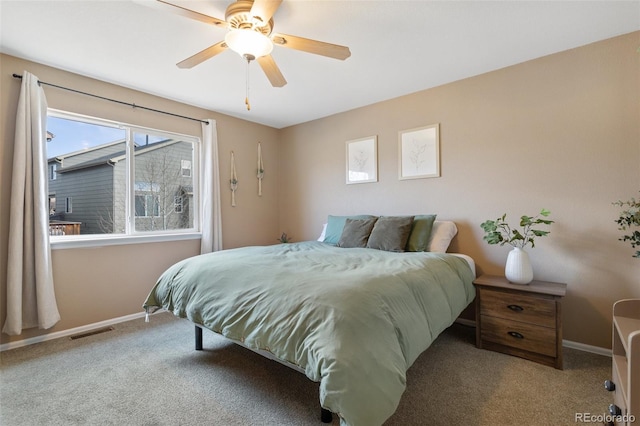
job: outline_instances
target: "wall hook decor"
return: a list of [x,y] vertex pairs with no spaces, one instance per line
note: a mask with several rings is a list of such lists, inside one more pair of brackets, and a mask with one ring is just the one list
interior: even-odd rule
[[258,195],[262,197],[262,180],[264,176],[264,169],[262,157],[261,144],[262,143],[258,142],[258,146],[257,151],[258,149],[257,168],[258,190]]
[[231,152],[231,175],[230,179],[231,199],[231,203],[232,207],[236,207],[235,196],[235,192],[237,189],[238,182],[235,164],[234,152],[232,150]]

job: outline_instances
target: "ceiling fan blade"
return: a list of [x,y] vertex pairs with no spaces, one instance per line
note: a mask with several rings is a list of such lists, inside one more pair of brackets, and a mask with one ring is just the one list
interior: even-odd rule
[[285,47],[310,53],[324,56],[341,60],[344,60],[352,55],[348,47],[304,38],[300,37],[282,34],[273,34],[272,39],[274,44]]
[[197,12],[165,0],[156,0],[152,2],[146,1],[138,1],[137,2],[165,12],[169,12],[192,19],[223,28],[229,27],[226,21]]
[[282,2],[282,0],[254,0],[250,13],[252,17],[259,17],[264,24],[268,23],[270,19],[271,19]]
[[178,63],[177,66],[180,68],[191,68],[203,62],[224,51],[228,47],[224,41],[218,43],[207,48],[184,60]]
[[275,62],[271,55],[268,55],[257,58],[259,64],[269,80],[274,87],[283,87],[287,83],[284,77]]

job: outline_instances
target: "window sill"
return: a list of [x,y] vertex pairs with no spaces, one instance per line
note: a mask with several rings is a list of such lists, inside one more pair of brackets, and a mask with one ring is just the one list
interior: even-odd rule
[[94,235],[67,237],[50,237],[50,244],[52,250],[64,249],[89,248],[118,245],[125,245],[187,240],[201,239],[201,233],[197,232],[191,233],[160,234],[150,235],[120,235],[98,236]]

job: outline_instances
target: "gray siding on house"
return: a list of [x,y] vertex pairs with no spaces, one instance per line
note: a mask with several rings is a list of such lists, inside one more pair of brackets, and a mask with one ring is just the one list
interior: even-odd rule
[[[58,169],[56,180],[49,180],[49,194],[56,197],[56,210],[51,219],[81,222],[81,234],[125,233],[126,229],[126,160],[121,154],[124,143],[107,144],[106,148],[117,154],[111,158],[104,156],[104,151],[97,149],[64,157],[64,165]],[[143,231],[182,229],[193,227],[193,143],[170,140],[141,146],[135,148],[134,204],[132,208],[135,215],[135,231]],[[187,160],[191,166],[191,176],[182,176],[182,160]],[[65,213],[66,200],[69,196],[73,199],[72,213]],[[182,196],[182,211],[176,211],[175,196]],[[70,167],[69,159],[83,157],[85,162],[76,162]],[[55,159],[50,159],[49,164],[55,163]]]
[[[111,223],[113,215],[113,167],[106,164],[99,166],[71,171],[66,173],[58,173],[57,178],[49,182],[49,194],[56,196],[56,218],[67,221],[80,222],[80,234],[100,234],[113,232]],[[66,201],[69,196],[72,200],[72,210],[69,214],[66,210]]]
[[[182,177],[181,160],[193,161],[193,144],[188,142],[171,141],[149,149],[142,147],[136,152],[135,161],[135,194],[141,197],[147,195],[157,197],[158,205],[158,215],[136,216],[135,225],[137,231],[144,231],[188,228],[193,226],[193,219],[190,204],[193,198],[188,196],[187,192],[192,192],[193,184],[193,164],[191,164],[191,177]],[[175,196],[181,196],[183,200],[182,212],[175,212]]]

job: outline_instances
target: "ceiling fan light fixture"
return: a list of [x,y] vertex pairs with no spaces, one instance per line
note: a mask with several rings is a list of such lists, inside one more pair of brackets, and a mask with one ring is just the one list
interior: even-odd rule
[[229,48],[236,52],[243,58],[249,57],[258,58],[264,56],[269,55],[273,49],[273,43],[270,38],[266,36],[262,33],[252,29],[232,29],[225,35],[225,42]]

